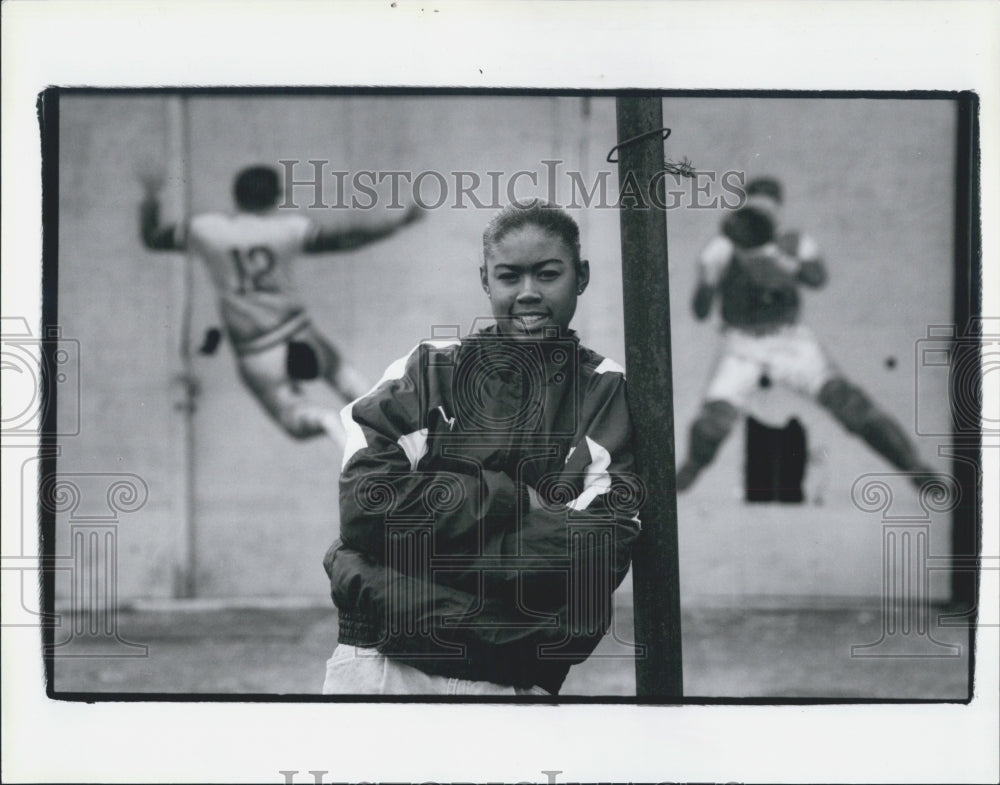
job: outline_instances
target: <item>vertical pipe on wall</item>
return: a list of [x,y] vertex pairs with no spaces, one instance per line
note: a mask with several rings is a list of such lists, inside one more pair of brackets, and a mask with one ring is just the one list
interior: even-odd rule
[[620,213],[628,399],[634,423],[637,469],[647,488],[647,500],[642,512],[643,531],[633,554],[636,640],[641,649],[636,658],[637,696],[675,699],[683,696],[677,514],[675,486],[673,397],[667,252],[666,213],[649,205],[648,186],[664,163],[662,134],[648,135],[663,127],[662,104],[659,96],[616,98],[618,145],[646,133],[647,137],[622,146],[619,152],[619,191],[624,194],[627,181],[636,183],[648,206],[641,207],[628,196],[621,200]]
[[[192,345],[191,336],[194,287],[194,259],[188,253],[183,262],[180,298],[179,349],[179,364],[172,378],[179,389],[179,397],[173,409],[181,417],[180,437],[177,441],[179,472],[177,495],[180,505],[180,515],[177,525],[173,569],[173,597],[178,598],[190,598],[196,596],[196,570],[195,465],[195,434],[194,423],[197,389],[192,362]],[[187,96],[173,96],[167,99],[167,181],[180,183],[179,201],[177,215],[182,219],[189,214],[191,202],[190,142],[189,131],[188,100]]]

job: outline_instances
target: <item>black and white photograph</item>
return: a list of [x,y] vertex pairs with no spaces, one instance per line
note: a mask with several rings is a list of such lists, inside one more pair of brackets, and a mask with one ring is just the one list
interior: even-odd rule
[[[910,85],[633,81],[610,83],[339,81],[330,77],[254,84],[253,79],[48,80],[32,93],[39,166],[31,219],[38,222],[37,308],[4,297],[4,636],[23,635],[45,705],[83,725],[120,714],[189,726],[173,749],[208,747],[219,723],[295,739],[278,766],[240,764],[233,781],[319,782],[509,777],[547,782],[616,778],[760,781],[762,768],[725,767],[697,738],[724,733],[748,759],[760,754],[746,712],[867,727],[883,711],[903,734],[926,712],[971,712],[996,671],[996,565],[995,479],[997,350],[1000,326],[993,294],[995,178],[983,166],[995,157],[995,99],[962,83]],[[649,757],[610,769],[531,749],[523,768],[460,768],[482,740],[459,729],[477,715],[503,726],[581,728],[597,745],[600,712],[650,741],[658,724],[687,738],[692,764]],[[347,726],[350,739],[378,726],[371,749],[436,716],[449,724],[456,761],[370,768],[318,740]],[[792,776],[820,781],[879,780],[873,765],[801,761]],[[450,9],[400,5],[416,24],[433,25]],[[196,777],[176,762],[144,772],[149,782]],[[920,766],[901,763],[889,776],[914,777]],[[420,731],[401,742],[429,753]]]
[[[59,93],[42,101],[58,118],[58,320],[67,361],[57,395],[57,472],[42,479],[40,505],[54,517],[54,551],[73,560],[55,575],[54,600],[75,624],[52,635],[52,692],[309,694],[657,697],[968,699],[973,573],[951,567],[974,558],[975,483],[959,484],[954,465],[972,448],[952,435],[949,352],[966,337],[947,333],[957,294],[977,273],[955,255],[956,207],[975,183],[955,170],[975,152],[959,136],[977,112],[972,96],[636,96],[517,94]],[[676,566],[666,550],[650,562],[661,595],[638,601],[630,562],[648,517],[675,530]],[[659,648],[641,635],[670,615],[679,591],[681,635]],[[670,410],[677,444],[674,470],[651,478],[636,455],[671,450]],[[622,260],[624,231],[656,232],[661,246],[635,249]],[[968,356],[955,407],[976,422]],[[619,170],[629,150],[652,151],[654,167]],[[662,385],[627,396],[626,374]],[[647,667],[664,673],[638,686],[636,661]],[[670,348],[647,340],[663,328]],[[684,690],[667,687],[681,670]]]

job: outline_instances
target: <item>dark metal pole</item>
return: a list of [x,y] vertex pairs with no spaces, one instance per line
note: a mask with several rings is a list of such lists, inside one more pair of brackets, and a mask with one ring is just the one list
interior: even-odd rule
[[[634,424],[637,468],[647,487],[647,500],[641,515],[643,530],[634,551],[633,572],[636,637],[641,649],[636,658],[637,696],[676,699],[683,695],[677,516],[675,486],[673,398],[667,253],[666,214],[650,200],[649,187],[656,173],[664,168],[663,134],[655,134],[619,148],[619,189],[624,195],[620,212],[628,399]],[[621,97],[616,99],[618,144],[663,127],[661,98],[657,97]],[[627,195],[633,191],[628,186],[637,185],[642,204]]]

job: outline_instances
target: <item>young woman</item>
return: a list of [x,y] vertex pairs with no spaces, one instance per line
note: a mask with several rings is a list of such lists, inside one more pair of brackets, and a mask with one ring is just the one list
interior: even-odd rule
[[571,665],[587,658],[611,626],[612,593],[628,571],[631,545],[639,533],[640,484],[634,474],[623,368],[581,345],[569,325],[590,277],[589,263],[581,258],[578,226],[566,212],[541,202],[504,208],[484,231],[481,281],[497,324],[463,339],[423,342],[389,368],[377,386],[341,413],[348,436],[341,478],[341,532],[324,559],[339,617],[339,644],[327,665],[324,694],[406,693],[413,694],[524,695],[558,693]]

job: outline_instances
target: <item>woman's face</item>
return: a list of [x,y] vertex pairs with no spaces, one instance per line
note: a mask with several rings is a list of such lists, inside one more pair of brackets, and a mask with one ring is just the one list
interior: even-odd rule
[[508,335],[533,339],[565,335],[576,309],[577,298],[585,289],[589,281],[589,266],[587,261],[574,263],[572,252],[560,235],[530,224],[505,233],[487,252],[481,275],[482,285],[490,300],[493,315],[501,332]]

